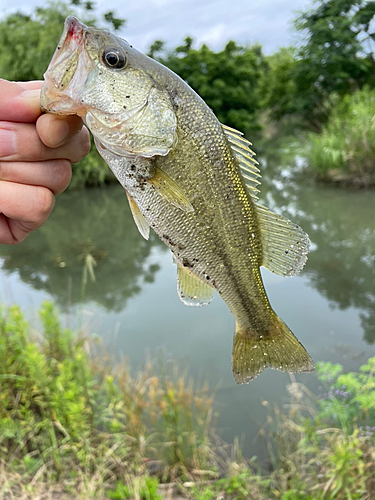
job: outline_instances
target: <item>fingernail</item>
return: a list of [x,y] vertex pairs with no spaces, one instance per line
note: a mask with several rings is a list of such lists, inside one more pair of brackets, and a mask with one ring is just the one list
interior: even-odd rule
[[10,130],[0,129],[0,157],[5,157],[13,155],[16,153],[16,136],[15,132]]
[[48,135],[49,141],[51,147],[57,147],[63,144],[69,133],[69,125],[66,120],[62,119],[56,119],[52,121],[52,122],[49,128]]
[[29,90],[23,91],[20,95],[21,98],[26,99],[33,99],[31,100],[39,99],[40,97],[40,89],[36,89],[34,90]]

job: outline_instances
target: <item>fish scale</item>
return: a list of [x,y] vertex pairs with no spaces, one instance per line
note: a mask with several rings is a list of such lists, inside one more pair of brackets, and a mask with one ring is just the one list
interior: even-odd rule
[[76,18],[68,17],[60,42],[46,73],[41,95],[41,108],[47,112],[80,115],[93,133],[98,150],[126,191],[134,219],[142,235],[147,239],[150,226],[171,250],[177,263],[178,290],[181,300],[188,305],[206,305],[213,299],[214,288],[219,293],[234,315],[236,322],[232,358],[233,375],[237,383],[249,382],[267,367],[289,372],[312,371],[313,363],[302,345],[270,306],[260,274],[261,264],[277,274],[288,276],[298,273],[305,263],[309,244],[308,237],[297,225],[257,204],[260,174],[247,141],[240,132],[222,125],[200,97],[182,80],[168,69],[137,51],[124,40],[106,31],[84,26]]

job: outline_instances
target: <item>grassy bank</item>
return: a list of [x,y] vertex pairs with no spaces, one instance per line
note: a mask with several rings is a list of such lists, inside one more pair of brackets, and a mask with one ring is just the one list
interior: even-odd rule
[[324,126],[321,134],[310,134],[311,148],[309,159],[311,166],[316,169],[318,178],[327,181],[359,187],[369,187],[375,185],[375,91],[365,88],[350,95],[347,95],[335,105],[327,124]]
[[320,396],[315,396],[296,381],[289,386],[291,400],[288,408],[282,411],[269,405],[269,417],[261,432],[266,440],[269,453],[268,471],[262,470],[256,458],[249,460],[242,458],[237,446],[224,444],[216,435],[213,396],[206,387],[196,388],[173,363],[150,364],[134,376],[124,365],[112,367],[101,347],[81,335],[62,328],[53,304],[45,303],[40,312],[44,330],[43,336],[33,332],[17,306],[2,310],[0,322],[0,498],[11,499],[61,498],[158,500],[168,497],[165,483],[174,484],[169,490],[194,500],[244,500],[249,499],[314,500],[369,499],[375,496],[375,449],[374,442],[375,420],[375,359],[369,360],[358,373],[343,374],[341,365],[319,364],[318,375],[322,384]]

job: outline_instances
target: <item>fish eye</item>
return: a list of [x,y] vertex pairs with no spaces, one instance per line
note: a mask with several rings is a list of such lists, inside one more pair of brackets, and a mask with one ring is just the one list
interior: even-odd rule
[[125,67],[126,63],[126,58],[122,52],[116,48],[108,48],[103,51],[102,57],[103,61],[109,68],[116,69],[121,69]]

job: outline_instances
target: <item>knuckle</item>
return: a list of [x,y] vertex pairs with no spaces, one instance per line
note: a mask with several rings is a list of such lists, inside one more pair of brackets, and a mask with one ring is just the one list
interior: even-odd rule
[[34,204],[33,209],[34,217],[33,217],[36,224],[41,224],[47,219],[51,212],[53,208],[55,203],[55,199],[53,194],[51,190],[47,188],[41,186],[37,186],[35,195],[34,200]]
[[54,174],[54,188],[53,190],[55,194],[59,194],[65,190],[68,186],[70,182],[72,174],[71,163],[67,160],[61,160],[56,164],[56,168]]
[[91,142],[90,135],[87,129],[83,128],[79,134],[78,137],[78,146],[75,152],[76,154],[75,153],[74,163],[79,161],[83,159],[89,152],[91,148]]

